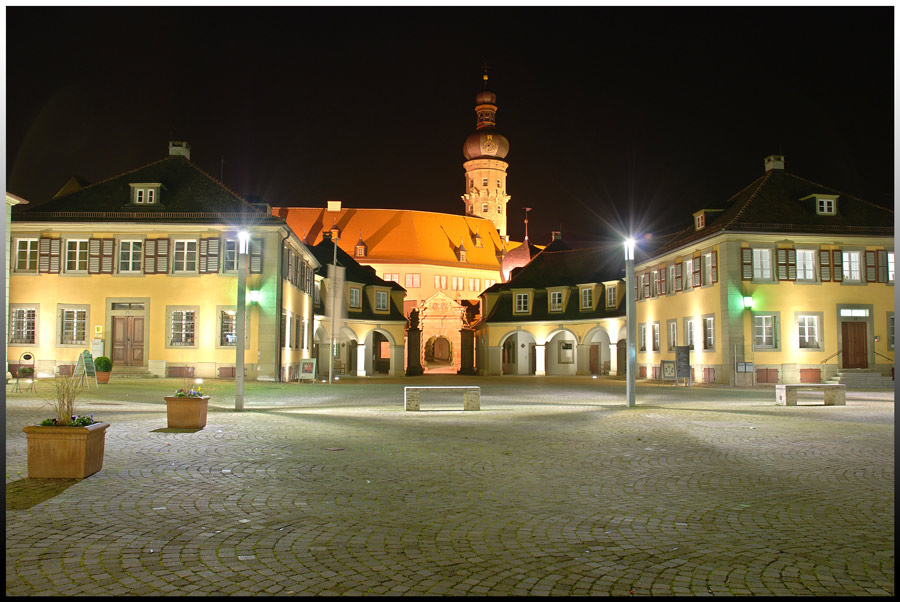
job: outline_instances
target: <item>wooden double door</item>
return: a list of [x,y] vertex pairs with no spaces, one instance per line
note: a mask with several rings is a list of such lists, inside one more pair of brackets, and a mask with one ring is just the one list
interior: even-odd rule
[[868,368],[867,341],[867,324],[864,322],[842,322],[842,367],[848,369]]
[[133,366],[142,366],[144,362],[144,316],[112,316],[112,361],[114,365]]

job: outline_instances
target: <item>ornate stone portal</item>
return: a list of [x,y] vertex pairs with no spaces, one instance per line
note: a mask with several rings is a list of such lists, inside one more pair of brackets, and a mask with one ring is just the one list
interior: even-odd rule
[[421,337],[424,342],[421,351],[421,361],[426,371],[435,371],[456,373],[461,367],[460,352],[461,347],[460,326],[464,323],[465,307],[439,291],[419,304],[419,309]]

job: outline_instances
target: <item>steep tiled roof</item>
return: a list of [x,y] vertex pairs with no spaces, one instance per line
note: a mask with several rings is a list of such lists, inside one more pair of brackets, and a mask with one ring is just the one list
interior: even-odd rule
[[[387,209],[352,209],[342,208],[340,212],[329,212],[323,208],[281,207],[273,209],[273,214],[283,218],[300,239],[313,246],[323,239],[323,233],[336,224],[341,233],[338,247],[351,252],[360,238],[367,244],[366,262],[422,263],[465,266],[486,269],[500,269],[497,253],[503,245],[491,221],[476,217],[409,210]],[[458,262],[457,250],[461,240],[467,252],[467,263]],[[476,231],[482,241],[482,247],[476,247],[474,241]]]
[[[91,222],[102,218],[96,213],[108,213],[113,220],[116,213],[173,214],[259,213],[240,196],[200,169],[183,156],[172,156],[133,170],[58,196],[37,206],[19,212],[23,220],[58,212],[92,213],[84,218]],[[131,204],[131,183],[157,183],[161,185],[158,202],[152,205],[136,206]],[[71,215],[67,219],[80,220],[79,215]]]
[[[506,283],[498,283],[488,289],[484,293],[500,293],[500,297],[490,305],[489,312],[484,321],[493,322],[596,319],[624,315],[624,300],[616,309],[606,309],[602,298],[598,300],[598,308],[589,312],[581,311],[579,307],[580,301],[577,294],[570,295],[564,311],[549,313],[546,288],[564,286],[573,287],[579,284],[621,281],[624,264],[624,255],[617,246],[613,248],[597,247],[578,249],[570,249],[558,239],[549,245]],[[535,289],[532,311],[530,316],[513,315],[512,289]]]
[[[772,169],[733,196],[721,206],[722,211],[708,213],[706,227],[697,232],[692,225],[675,235],[657,250],[658,255],[674,249],[725,231],[772,233],[836,233],[893,236],[893,210],[879,206],[858,198],[778,169]],[[818,215],[814,198],[809,196],[815,194],[838,195],[836,215]]]

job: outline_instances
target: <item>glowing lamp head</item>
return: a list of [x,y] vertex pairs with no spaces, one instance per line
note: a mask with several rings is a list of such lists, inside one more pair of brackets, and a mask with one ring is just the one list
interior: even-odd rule
[[743,305],[745,309],[752,309],[753,305],[753,300],[752,296],[744,296],[743,299]]
[[634,253],[635,241],[633,238],[629,238],[624,241],[625,252],[625,256],[626,260],[634,260]]
[[260,300],[261,295],[259,290],[250,290],[248,296],[250,302],[254,303],[258,303]]
[[248,253],[248,249],[250,234],[246,230],[242,230],[238,232],[239,248],[239,253],[244,254]]

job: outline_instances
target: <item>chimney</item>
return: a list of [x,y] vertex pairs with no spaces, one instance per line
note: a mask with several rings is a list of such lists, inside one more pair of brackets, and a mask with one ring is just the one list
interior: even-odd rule
[[342,203],[340,200],[327,200],[327,212],[340,212]]
[[768,172],[776,169],[779,170],[784,170],[784,155],[771,155],[764,158],[765,166],[765,171]]
[[190,161],[190,146],[188,142],[182,141],[169,141],[169,156],[183,156]]

